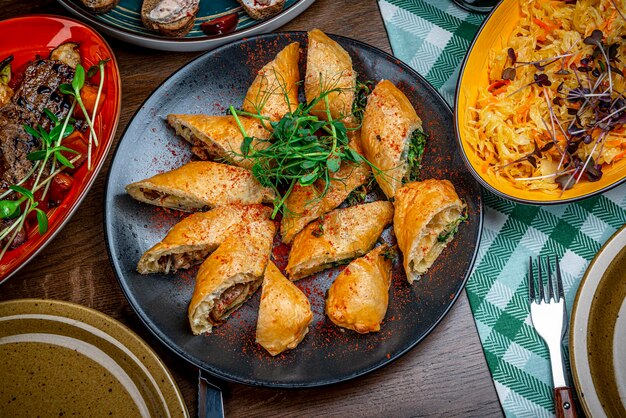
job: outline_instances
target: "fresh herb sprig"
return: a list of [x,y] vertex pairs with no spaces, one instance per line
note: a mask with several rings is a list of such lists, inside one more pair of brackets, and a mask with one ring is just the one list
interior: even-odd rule
[[[60,92],[69,96],[73,97],[75,101],[79,106],[82,111],[90,130],[88,141],[87,163],[88,170],[92,170],[92,145],[98,147],[99,143],[96,131],[94,125],[95,118],[97,114],[98,106],[101,96],[104,84],[105,76],[104,68],[109,59],[104,60],[100,60],[97,65],[91,67],[86,74],[83,65],[77,64],[71,84],[62,84],[58,87]],[[99,72],[100,76],[100,80],[96,99],[91,117],[89,115],[86,109],[80,93],[85,83],[86,77],[90,78]]]
[[[8,190],[22,196],[15,200],[4,199],[0,201],[0,219],[15,219],[12,223],[0,231],[0,242],[8,237],[6,242],[0,253],[0,261],[11,246],[20,230],[22,229],[27,218],[31,212],[35,211],[37,220],[39,233],[42,235],[47,232],[48,226],[48,218],[46,213],[38,207],[38,203],[35,197],[35,193],[50,183],[55,176],[65,169],[66,168],[62,166],[30,189],[17,185],[11,185]],[[70,165],[74,163],[82,157],[78,155],[69,160]]]
[[[303,186],[310,186],[320,179],[325,183],[320,198],[327,194],[331,180],[341,180],[334,176],[343,164],[357,164],[365,161],[375,170],[371,163],[349,146],[346,124],[339,120],[335,120],[331,117],[328,95],[340,89],[331,89],[322,93],[309,104],[299,104],[295,110],[284,115],[282,119],[276,122],[270,122],[273,133],[269,139],[252,138],[248,135],[239,118],[243,115],[256,118],[267,123],[267,118],[262,116],[260,111],[256,114],[240,111],[231,106],[230,111],[234,117],[244,137],[239,156],[253,161],[252,173],[263,186],[273,189],[277,196],[274,205],[272,220],[283,207],[284,203],[296,184]],[[322,120],[310,112],[322,100],[326,106],[326,120]],[[264,146],[254,146],[255,142]]]
[[[40,141],[41,149],[32,152],[27,155],[27,159],[34,162],[33,166],[24,178],[4,191],[0,196],[0,219],[15,219],[12,223],[0,231],[0,241],[7,239],[0,253],[0,261],[6,252],[10,248],[18,234],[23,228],[28,215],[35,211],[39,232],[42,236],[48,229],[48,218],[46,213],[38,207],[39,204],[34,194],[45,187],[40,199],[44,199],[53,178],[66,168],[74,168],[74,164],[83,156],[77,155],[70,159],[62,153],[78,154],[78,152],[62,145],[62,140],[73,132],[75,120],[71,117],[77,103],[80,106],[90,129],[88,157],[88,168],[91,169],[91,150],[92,140],[98,147],[98,139],[92,122],[96,116],[104,84],[104,67],[109,60],[100,60],[97,65],[91,67],[87,73],[81,65],[77,65],[71,84],[63,84],[59,85],[59,91],[74,98],[67,115],[61,120],[48,109],[44,109],[44,113],[54,125],[48,133],[40,124],[35,128],[27,125],[23,127],[26,132]],[[100,80],[96,100],[91,119],[84,105],[80,93],[85,83],[85,77],[92,78],[97,72],[100,72]],[[23,186],[33,175],[38,172],[33,181],[30,189]],[[18,194],[19,198],[5,199],[11,194]],[[41,179],[48,167],[50,174]],[[55,168],[58,161],[60,168]],[[2,77],[8,77],[3,72]]]

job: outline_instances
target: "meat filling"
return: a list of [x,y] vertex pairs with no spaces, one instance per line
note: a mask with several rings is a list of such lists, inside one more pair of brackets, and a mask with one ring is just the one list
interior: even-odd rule
[[199,250],[197,251],[192,251],[183,253],[171,254],[161,257],[158,262],[160,267],[163,268],[164,273],[174,272],[180,269],[187,269],[195,265],[202,263],[207,256],[209,251],[207,250]]
[[168,195],[164,193],[158,191],[142,188],[141,191],[144,195],[146,199],[153,201],[163,200],[164,199],[168,197]]
[[244,302],[250,295],[252,291],[251,283],[239,283],[225,290],[215,303],[209,315],[209,320],[213,325],[217,325],[223,323],[226,315],[233,311]]

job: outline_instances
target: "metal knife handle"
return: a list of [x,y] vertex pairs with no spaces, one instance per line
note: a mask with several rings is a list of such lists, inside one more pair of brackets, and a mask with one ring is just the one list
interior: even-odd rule
[[220,388],[216,385],[208,381],[206,377],[204,377],[201,369],[199,369],[198,388],[198,418],[224,418],[224,413],[222,393]]
[[573,399],[572,393],[572,389],[569,387],[562,386],[564,387],[558,387],[554,389],[554,398],[556,413],[557,418],[576,418],[577,416],[576,410]]

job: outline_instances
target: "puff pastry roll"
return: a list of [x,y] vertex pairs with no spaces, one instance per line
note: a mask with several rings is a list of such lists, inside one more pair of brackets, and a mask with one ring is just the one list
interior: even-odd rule
[[298,64],[299,58],[299,43],[295,42],[287,46],[276,55],[275,59],[264,66],[258,73],[254,81],[248,90],[243,105],[243,110],[254,114],[259,113],[263,116],[269,117],[271,121],[277,122],[287,113],[295,110],[298,105],[298,83],[300,79]]
[[[308,33],[308,44],[306,72],[304,83],[306,99],[309,103],[316,98],[323,92],[335,89],[342,89],[328,95],[331,115],[333,119],[345,119],[351,117],[356,85],[356,73],[353,69],[351,57],[340,45],[317,28]],[[326,119],[326,103],[321,99],[313,108],[311,112],[320,118]]]
[[199,161],[188,163],[179,168],[126,186],[127,193],[136,200],[154,205],[191,212],[232,204],[255,204],[263,202],[271,203],[276,196],[271,189],[262,187],[250,171],[240,167],[205,161]]
[[313,319],[313,314],[308,300],[304,293],[281,273],[274,263],[270,261],[265,271],[263,283],[256,330],[256,341],[273,356],[278,354],[288,349],[294,349],[304,338]]
[[397,190],[402,184],[404,178],[408,177],[410,167],[407,161],[410,146],[413,134],[416,130],[422,131],[422,122],[407,97],[388,80],[381,80],[369,96],[364,114],[361,133],[362,145],[365,156],[374,166],[383,171],[376,179],[381,188],[388,198],[392,198]]
[[192,332],[196,335],[206,332],[212,332],[213,327],[222,324],[231,313],[237,309],[251,297],[261,284],[263,279],[263,274],[268,263],[276,227],[272,221],[267,220],[246,225],[237,234],[229,236],[201,265],[198,272],[194,291],[188,311],[188,316]]
[[[242,158],[241,153],[241,147],[244,137],[233,115],[223,116],[217,116],[197,114],[171,114],[167,116],[168,123],[174,128],[176,133],[192,144],[192,152],[203,160],[220,160],[246,168],[252,168],[253,160]],[[264,128],[257,119],[243,116],[238,116],[248,136],[260,139],[267,139],[271,136],[271,132]],[[253,140],[252,148],[266,147],[266,143]]]
[[295,238],[288,259],[286,271],[291,280],[296,280],[313,274],[330,267],[335,263],[344,261],[363,255],[372,248],[386,226],[392,222],[393,214],[393,205],[388,201],[378,201],[331,211],[323,217],[311,223],[300,232]]
[[[337,172],[332,175],[336,180],[331,180],[329,188],[324,196],[320,197],[325,186],[325,181],[319,180],[311,186],[303,186],[296,184],[284,204],[286,209],[283,214],[281,225],[281,234],[283,242],[290,244],[293,239],[307,224],[339,206],[351,193],[352,191],[370,180],[371,170],[368,164],[364,162],[356,165],[344,163]],[[360,146],[360,138],[350,141],[350,146],[359,153],[363,153]]]
[[339,171],[334,174],[337,180],[331,180],[328,191],[324,196],[320,197],[324,188],[325,183],[322,179],[310,186],[304,186],[296,185],[284,203],[286,208],[281,223],[282,242],[291,243],[296,235],[309,223],[339,206],[350,194],[353,190],[369,181],[371,172],[370,168],[365,162],[358,165],[343,164]]
[[338,275],[329,289],[325,307],[326,313],[334,324],[361,333],[378,331],[387,311],[389,296],[389,289],[391,281],[391,259],[388,255],[389,248],[386,244],[377,247],[364,256],[353,261]]
[[464,219],[465,206],[458,196],[452,184],[447,180],[430,179],[420,182],[409,183],[397,190],[395,197],[394,231],[397,238],[398,245],[404,256],[404,267],[409,283],[419,279],[421,274],[425,273],[452,239],[460,221]]
[[186,269],[194,265],[202,263],[210,253],[214,251],[229,235],[235,234],[238,228],[245,224],[269,219],[271,212],[269,207],[259,204],[255,205],[232,205],[220,207],[207,212],[198,212],[187,217],[175,225],[161,241],[144,253],[139,261],[137,269],[140,274],[175,272],[180,269]]

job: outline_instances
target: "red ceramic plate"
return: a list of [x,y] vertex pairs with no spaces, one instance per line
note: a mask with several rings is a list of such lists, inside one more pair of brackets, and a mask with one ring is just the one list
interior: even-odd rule
[[60,230],[75,212],[91,186],[103,164],[112,143],[119,120],[121,103],[121,84],[119,72],[113,52],[105,40],[92,29],[77,21],[64,17],[48,15],[33,15],[0,21],[0,60],[10,55],[14,56],[13,67],[14,73],[38,55],[47,58],[50,51],[63,42],[72,41],[79,44],[83,65],[86,69],[104,59],[111,59],[105,68],[105,80],[103,92],[106,96],[102,107],[99,111],[94,124],[100,142],[92,156],[93,165],[92,170],[88,172],[86,162],[76,171],[72,188],[61,204],[48,212],[49,222],[48,231],[41,237],[37,231],[29,231],[29,240],[21,246],[6,253],[0,263],[0,283],[15,273],[32,259]]

